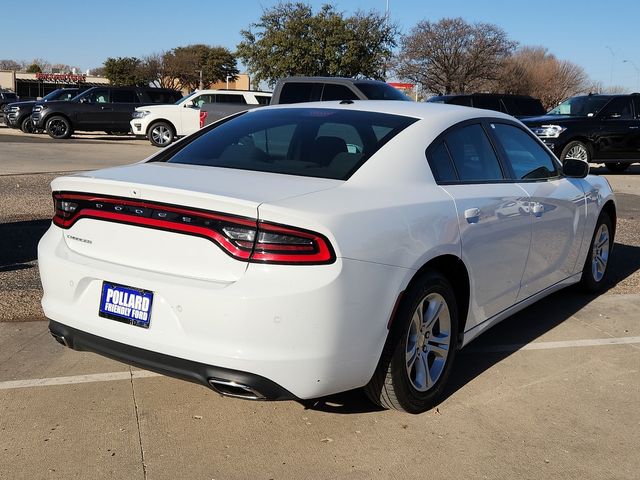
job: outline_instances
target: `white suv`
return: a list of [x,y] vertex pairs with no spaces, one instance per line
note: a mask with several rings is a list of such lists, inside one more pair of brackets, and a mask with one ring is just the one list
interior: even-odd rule
[[173,142],[176,138],[188,135],[198,130],[200,125],[199,110],[204,103],[216,103],[234,105],[268,105],[271,97],[271,93],[233,90],[199,90],[179,100],[176,104],[147,106],[136,108],[130,123],[132,132],[136,135],[142,135],[148,138],[151,144],[160,147],[166,146]]

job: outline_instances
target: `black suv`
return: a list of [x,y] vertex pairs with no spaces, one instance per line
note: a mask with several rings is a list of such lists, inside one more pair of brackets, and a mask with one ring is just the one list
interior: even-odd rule
[[626,95],[602,95],[592,94],[570,98],[543,116],[522,120],[562,161],[566,158],[578,158],[591,163],[603,163],[611,171],[625,171],[633,162],[640,162],[640,94],[635,93]]
[[70,101],[57,101],[42,103],[38,103],[34,106],[31,118],[35,129],[44,129],[53,139],[60,139],[69,138],[75,130],[89,131],[124,132],[129,132],[130,128],[129,122],[136,107],[152,104],[165,104],[174,103],[183,96],[175,90],[146,87],[94,87],[82,93]]
[[503,112],[518,118],[544,115],[546,112],[540,100],[532,97],[523,95],[476,93],[472,94],[444,95],[431,97],[426,101],[432,103],[442,103],[458,105]]
[[8,91],[0,90],[0,117],[6,124],[6,119],[4,118],[4,114],[3,112],[6,105],[10,103],[18,101],[19,99],[15,93]]
[[72,99],[80,93],[81,89],[77,88],[61,88],[51,92],[40,100],[36,100],[11,103],[5,106],[5,124],[10,127],[20,129],[26,133],[32,133],[34,130],[33,124],[30,117],[34,106],[40,102],[61,101],[67,101]]

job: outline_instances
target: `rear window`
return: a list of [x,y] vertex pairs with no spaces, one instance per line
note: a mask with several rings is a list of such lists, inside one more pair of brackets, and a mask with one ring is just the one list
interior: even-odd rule
[[412,100],[397,89],[384,83],[355,82],[354,84],[359,90],[363,92],[366,97],[371,100],[393,100],[410,101]]
[[408,117],[371,112],[334,110],[330,109],[276,109],[255,111],[239,116],[216,127],[193,140],[168,159],[169,163],[201,165],[304,176],[346,180],[370,157],[383,145],[417,119]]

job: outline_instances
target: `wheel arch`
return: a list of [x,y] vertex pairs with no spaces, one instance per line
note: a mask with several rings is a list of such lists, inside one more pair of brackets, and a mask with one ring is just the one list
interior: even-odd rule
[[617,212],[616,207],[614,201],[610,199],[602,206],[601,212],[607,213],[611,221],[613,230],[612,235],[615,238],[616,225],[617,221]]
[[60,112],[53,112],[46,116],[45,116],[42,122],[44,128],[46,129],[47,122],[52,118],[55,117],[62,117],[66,119],[69,123],[72,129],[75,130],[75,126],[73,121],[70,116],[64,113]]
[[456,304],[459,316],[459,325],[458,332],[460,339],[460,343],[465,330],[469,312],[470,294],[470,280],[468,270],[462,260],[458,256],[450,254],[444,254],[431,259],[416,271],[405,289],[409,289],[419,278],[425,271],[434,270],[444,276],[451,284],[454,290],[456,297]]
[[177,135],[177,130],[173,122],[165,118],[159,118],[152,120],[148,125],[145,134],[148,137],[150,131],[154,125],[161,122],[164,123],[168,124],[171,128],[175,138]]

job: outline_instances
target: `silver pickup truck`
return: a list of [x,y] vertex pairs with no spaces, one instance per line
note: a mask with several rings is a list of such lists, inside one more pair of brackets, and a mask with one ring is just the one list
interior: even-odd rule
[[[278,81],[271,98],[270,105],[336,100],[389,100],[412,101],[411,99],[395,88],[381,81],[334,77],[289,77]],[[260,107],[262,105],[240,105],[218,104],[203,104],[200,110],[200,127],[213,123],[230,115],[251,109]]]

